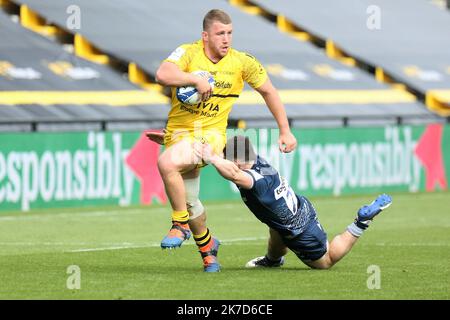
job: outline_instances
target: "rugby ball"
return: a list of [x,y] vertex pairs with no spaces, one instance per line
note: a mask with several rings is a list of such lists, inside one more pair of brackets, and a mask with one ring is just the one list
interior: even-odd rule
[[[193,86],[185,86],[183,87],[178,87],[176,90],[176,96],[179,101],[184,104],[193,105],[197,104],[201,102],[201,97],[198,93],[196,88]],[[210,73],[206,71],[194,71],[193,74],[201,75],[202,76],[207,75],[208,77],[208,81],[211,86],[212,90],[214,87],[214,79]]]

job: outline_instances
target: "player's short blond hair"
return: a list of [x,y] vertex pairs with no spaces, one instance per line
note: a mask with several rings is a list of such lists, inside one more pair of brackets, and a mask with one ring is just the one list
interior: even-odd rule
[[222,10],[218,9],[211,9],[205,16],[203,20],[203,31],[207,31],[213,23],[217,21],[223,24],[231,24],[232,22],[230,17],[227,13]]

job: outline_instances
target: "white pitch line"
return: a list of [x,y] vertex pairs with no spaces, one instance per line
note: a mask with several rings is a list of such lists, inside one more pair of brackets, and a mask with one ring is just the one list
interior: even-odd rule
[[[159,244],[155,242],[145,245],[139,245],[127,242],[119,243],[108,242],[103,243],[81,242],[25,242],[0,242],[0,247],[3,246],[72,246],[95,245],[103,245],[120,248],[143,247],[159,247]],[[450,243],[374,243],[361,243],[360,246],[376,246],[399,247],[418,247],[422,246],[427,247],[445,247],[450,246]],[[249,238],[240,238],[225,240],[221,240],[222,243],[228,243],[261,240],[267,239],[267,237],[251,237]],[[187,243],[184,245],[193,245],[193,243]],[[107,249],[110,247],[104,247]],[[96,248],[92,250],[97,250]]]
[[97,245],[116,246],[131,245],[131,243],[118,243],[108,242],[102,243],[82,242],[0,242],[0,246],[80,246]]
[[[87,252],[98,251],[115,250],[128,249],[145,248],[160,247],[160,243],[152,243],[145,245],[127,245],[117,246],[98,248],[93,248],[79,249],[67,251],[72,253],[77,252]],[[404,247],[411,246],[437,246],[435,247],[444,246],[450,246],[450,243],[409,243],[391,244],[379,243],[375,246],[406,246]],[[247,238],[238,238],[232,239],[220,240],[222,244],[232,243],[237,242],[254,241],[261,240],[267,240],[267,237],[249,237]],[[188,246],[194,245],[194,243],[186,243],[182,245]]]
[[[154,208],[150,206],[149,207],[137,209],[126,209],[120,210],[120,209],[108,211],[94,211],[66,213],[62,213],[54,212],[56,213],[34,214],[26,215],[26,213],[18,213],[18,216],[0,216],[0,221],[9,221],[32,220],[43,220],[49,218],[74,218],[82,216],[85,217],[109,216],[113,216],[122,215],[120,216],[147,214],[154,214],[155,212],[162,213],[166,212],[169,214],[171,210],[169,207],[162,207]],[[207,208],[215,209],[213,208],[228,209],[235,208],[235,205],[225,204],[214,204],[206,205]]]
[[[79,249],[67,251],[66,252],[74,253],[79,252],[85,252],[102,251],[113,250],[130,249],[145,248],[160,247],[160,243],[149,243],[151,244],[143,245],[130,245],[118,246],[99,248],[91,248]],[[266,240],[267,240],[267,237],[248,237],[246,238],[239,238],[223,240],[220,240],[221,244],[225,244],[229,243],[249,241]],[[194,245],[194,243],[190,243],[182,244],[184,245]]]
[[[382,246],[401,247],[409,247],[407,246],[416,247],[425,246],[430,247],[437,246],[435,247],[446,246],[450,246],[450,243],[375,243],[376,246]],[[368,243],[366,245],[370,246],[372,244]]]
[[[65,218],[88,217],[113,216],[121,215],[124,216],[128,215],[141,214],[146,213],[138,210],[133,211],[129,210],[130,211],[118,211],[93,211],[89,212],[67,213],[59,213],[49,214],[47,213],[43,215],[28,215],[12,216],[0,217],[0,221],[24,221],[43,220],[57,218]],[[154,211],[161,209],[162,208],[155,208]]]

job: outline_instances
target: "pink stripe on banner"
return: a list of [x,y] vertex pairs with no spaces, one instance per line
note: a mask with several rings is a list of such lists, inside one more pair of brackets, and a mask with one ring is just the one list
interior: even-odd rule
[[156,197],[161,203],[165,203],[167,200],[162,179],[158,170],[157,164],[160,147],[160,145],[149,140],[143,133],[133,147],[125,160],[130,169],[133,171],[141,183],[141,204],[151,204],[152,200],[152,197]]
[[442,146],[443,124],[432,124],[427,126],[423,134],[416,145],[415,152],[416,155],[424,167],[426,176],[426,191],[433,191],[438,184],[443,189],[447,189],[447,182],[442,151]]

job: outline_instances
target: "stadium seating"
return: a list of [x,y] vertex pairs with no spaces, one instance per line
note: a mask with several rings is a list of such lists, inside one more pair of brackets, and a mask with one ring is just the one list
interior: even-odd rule
[[107,129],[133,127],[163,127],[168,110],[167,98],[158,92],[145,91],[125,80],[113,69],[83,60],[63,50],[61,46],[12,22],[8,16],[0,10],[0,101],[0,130],[5,131],[56,130],[68,130]]
[[[278,30],[276,26],[261,17],[249,14],[223,0],[191,1],[187,7],[184,1],[178,0],[166,2],[148,2],[140,0],[121,1],[117,0],[101,0],[97,1],[79,0],[42,1],[38,0],[12,0],[16,3],[26,6],[50,23],[73,34],[84,47],[92,45],[99,49],[98,55],[91,60],[113,57],[129,67],[129,79],[134,82],[138,77],[151,78],[162,60],[179,45],[199,39],[203,15],[211,8],[221,8],[229,12],[233,19],[235,48],[249,52],[257,57],[266,67],[286,106],[287,114],[294,126],[380,125],[404,123],[428,123],[442,120],[426,109],[416,96],[408,92],[377,81],[370,74],[347,63],[328,57],[325,52],[308,42],[301,41],[302,36],[293,37]],[[230,123],[234,124],[245,119],[247,126],[276,126],[270,113],[259,95],[246,88],[230,115]],[[72,5],[80,6],[82,24],[80,30],[70,30],[67,26],[67,8]],[[103,66],[96,64],[96,68],[111,69],[108,65]],[[159,117],[168,112],[158,112]]]
[[299,0],[251,0],[260,8],[280,18],[286,19],[299,28],[315,37],[325,40],[328,53],[341,50],[361,64],[374,68],[379,81],[403,83],[420,97],[425,97],[427,104],[430,108],[443,116],[450,116],[450,39],[448,35],[450,28],[450,13],[439,8],[426,1],[399,0],[395,1],[385,0],[321,0],[317,1]]

